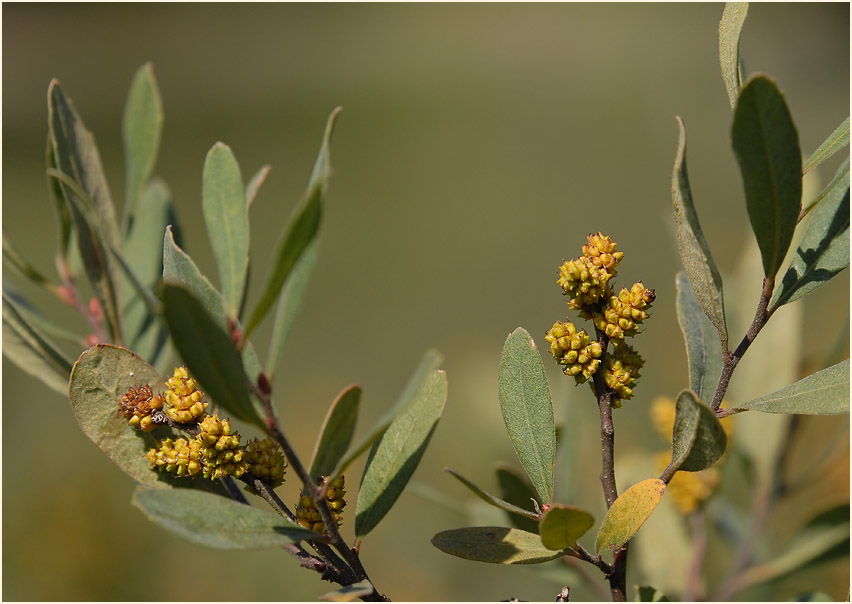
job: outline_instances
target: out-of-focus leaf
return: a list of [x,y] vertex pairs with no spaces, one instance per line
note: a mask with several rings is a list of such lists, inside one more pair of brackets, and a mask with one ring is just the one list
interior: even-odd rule
[[132,502],[153,523],[190,542],[217,549],[248,550],[278,547],[304,540],[322,540],[321,536],[302,527],[285,517],[213,494],[190,489],[168,490],[149,489],[139,487],[134,494]]
[[544,547],[538,534],[526,532],[521,530],[498,527],[469,527],[444,531],[435,535],[431,541],[433,545],[445,553],[465,559],[495,564],[540,564],[561,557],[564,553],[551,550]]
[[680,271],[676,276],[676,287],[677,293],[676,304],[678,320],[685,341],[689,371],[689,384],[698,397],[712,398],[722,370],[722,357],[718,335],[714,327],[703,313],[694,293],[686,273]]
[[246,206],[250,210],[261,186],[265,181],[271,169],[271,165],[264,165],[258,171],[250,180],[246,186],[245,192]]
[[553,501],[553,476],[555,453],[555,426],[550,391],[540,356],[533,340],[527,331],[520,327],[507,337],[501,356],[498,391],[503,418],[512,443],[524,469],[545,504]]
[[606,551],[614,550],[622,546],[634,536],[652,513],[660,501],[666,489],[665,483],[658,479],[646,479],[632,486],[619,496],[610,508],[603,520],[596,539],[596,550],[599,555]]
[[360,599],[361,596],[366,596],[373,593],[374,589],[372,585],[367,579],[360,582],[342,587],[341,589],[327,593],[317,598],[322,601],[341,602],[352,602]]
[[[69,209],[64,197],[62,188],[57,180],[49,176],[47,180],[48,192],[56,215],[58,231],[58,247],[57,254],[59,258],[66,259],[71,248],[72,223]],[[48,133],[46,148],[46,170],[58,170],[54,154],[53,137]]]
[[348,452],[337,464],[334,470],[328,474],[330,483],[338,476],[359,456],[379,439],[400,411],[411,404],[417,395],[432,381],[432,373],[442,364],[443,358],[437,351],[430,349],[425,354],[412,376],[407,383],[403,391],[394,404],[371,428],[356,444],[351,446]]
[[808,159],[803,166],[803,175],[833,155],[841,149],[849,145],[850,137],[850,119],[848,116],[838,127],[820,146]]
[[13,303],[15,309],[26,322],[42,332],[45,336],[58,338],[82,348],[88,347],[85,337],[62,326],[45,317],[40,310],[35,307],[22,295],[8,283],[3,283],[2,287],[3,295]]
[[649,586],[636,586],[638,601],[641,602],[668,602],[672,601],[662,593],[653,587]]
[[72,366],[61,351],[36,327],[25,319],[16,304],[4,291],[2,295],[2,313],[3,335],[2,342],[3,354],[22,370],[36,378],[55,391],[64,395],[68,393],[68,382]]
[[727,349],[728,336],[723,296],[722,279],[701,229],[693,202],[688,177],[686,162],[686,136],[684,122],[678,117],[679,135],[678,148],[673,171],[671,188],[677,241],[682,263],[691,283],[696,298],[702,309],[718,331],[723,349]]
[[89,349],[82,354],[76,363],[71,374],[69,391],[72,409],[83,432],[121,469],[133,479],[146,486],[167,487],[178,479],[168,474],[152,471],[145,455],[150,448],[157,446],[155,439],[173,435],[170,429],[163,427],[157,428],[149,434],[133,429],[125,418],[118,413],[120,397],[132,387],[149,385],[154,392],[165,390],[165,385],[155,370],[142,359],[127,349],[109,345],[101,344]]
[[539,518],[539,532],[543,546],[551,550],[561,550],[567,548],[576,548],[577,540],[585,534],[594,524],[594,518],[586,511],[574,506],[555,503]]
[[820,591],[810,591],[797,595],[796,597],[786,600],[790,602],[835,602],[836,599],[827,593]]
[[164,314],[174,344],[190,371],[197,379],[206,393],[218,404],[237,418],[263,428],[265,424],[256,411],[251,400],[247,381],[240,355],[230,337],[208,313],[201,302],[188,290],[180,286],[165,284],[160,295],[164,305]]
[[537,519],[537,514],[528,511],[501,499],[481,489],[453,470],[449,468],[444,469],[456,478],[464,485],[481,499],[493,506],[503,510],[511,514],[518,515],[533,520]]
[[774,280],[792,240],[801,206],[802,190],[802,162],[797,131],[783,96],[773,81],[764,75],[755,75],[748,80],[741,91],[735,112],[732,128],[732,144],[741,170],[750,222],[761,252],[765,276]]
[[4,232],[2,238],[2,258],[5,263],[31,282],[53,293],[56,293],[56,286],[52,283],[16,251]]
[[124,214],[124,232],[127,233],[136,219],[136,205],[144,187],[153,170],[157,155],[161,136],[163,117],[162,103],[153,70],[153,65],[149,62],[139,68],[134,76],[128,95],[123,116],[122,129],[126,168],[126,190]]
[[202,208],[209,239],[216,259],[221,279],[222,295],[228,315],[234,318],[238,317],[245,287],[248,267],[249,233],[247,210],[241,173],[234,154],[228,146],[220,142],[214,145],[208,153],[204,165],[202,183]]
[[447,395],[447,382],[445,372],[436,370],[431,373],[411,400],[396,416],[375,446],[365,468],[360,487],[356,506],[355,533],[359,538],[370,532],[388,512],[397,499],[419,463],[443,410]]
[[279,298],[277,306],[267,360],[267,376],[273,376],[300,307],[306,291],[310,275],[316,262],[318,243],[316,238],[305,250],[286,279]]
[[849,237],[850,215],[850,192],[849,159],[841,167],[832,182],[821,195],[822,200],[816,207],[806,228],[793,259],[770,303],[770,310],[797,299],[809,293],[849,266],[850,258],[850,241]]
[[736,106],[742,82],[742,75],[740,71],[740,54],[739,49],[742,30],[748,12],[748,3],[737,3],[727,2],[725,6],[722,18],[719,27],[719,55],[722,75],[729,98],[732,111]]
[[361,389],[355,384],[344,389],[332,403],[328,411],[312,456],[310,467],[310,476],[315,477],[329,474],[335,467],[349,446],[353,435],[357,418],[361,393]]
[[676,411],[672,441],[672,467],[679,470],[693,472],[701,471],[715,464],[725,451],[727,440],[726,434],[714,412],[702,402],[698,398],[692,390],[682,390],[676,402]]
[[[532,501],[536,500],[536,492],[525,476],[505,464],[498,464],[495,471],[502,499],[519,508],[526,510],[531,506]],[[529,532],[538,532],[538,526],[537,521],[514,514],[509,514],[509,521],[514,527]]]
[[835,192],[835,187],[839,186],[840,181],[845,179],[848,183],[849,162],[848,157],[835,174],[832,179],[819,194],[804,208],[800,214],[799,220],[801,220],[819,204],[823,201],[828,194]]
[[331,113],[326,126],[323,142],[306,191],[299,205],[295,210],[288,226],[282,234],[263,293],[246,326],[246,338],[264,317],[277,297],[287,278],[306,249],[314,240],[319,230],[322,203],[331,173],[330,158],[330,143],[335,121],[341,109],[338,107]]
[[815,373],[783,389],[736,406],[731,411],[736,412],[754,410],[769,413],[818,415],[833,415],[849,413],[850,392],[849,379],[850,366],[848,359],[840,363]]

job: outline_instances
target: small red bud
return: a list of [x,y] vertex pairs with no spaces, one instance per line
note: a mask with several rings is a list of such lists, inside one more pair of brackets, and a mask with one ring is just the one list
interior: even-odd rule
[[100,303],[97,298],[92,297],[89,302],[88,311],[90,316],[94,319],[99,320],[103,320],[103,315]]
[[66,285],[61,285],[56,288],[57,297],[58,296],[62,302],[70,306],[74,306],[75,297],[74,290]]
[[86,336],[86,340],[87,346],[91,347],[95,346],[100,343],[100,341],[98,337],[94,334],[89,334]]
[[263,394],[268,395],[271,393],[271,386],[265,373],[259,372],[257,379],[257,383],[258,387]]

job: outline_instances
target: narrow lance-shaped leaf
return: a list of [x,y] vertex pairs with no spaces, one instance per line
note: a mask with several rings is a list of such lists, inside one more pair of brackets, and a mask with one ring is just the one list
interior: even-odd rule
[[678,117],[679,135],[678,147],[672,177],[672,194],[677,243],[682,262],[691,284],[696,298],[702,309],[718,331],[723,350],[727,350],[728,337],[723,298],[722,279],[700,226],[692,198],[688,177],[686,161],[686,136],[684,122]]
[[208,314],[202,303],[183,287],[167,284],[162,288],[161,298],[163,302],[165,318],[175,346],[192,374],[197,378],[206,394],[227,411],[237,418],[263,428],[265,424],[253,406],[240,354],[236,349],[233,341],[217,322]]
[[28,262],[13,246],[4,232],[2,238],[2,257],[4,262],[30,281],[52,293],[57,293],[57,287],[52,283],[39,271]]
[[850,265],[850,192],[849,159],[841,167],[836,176],[820,196],[821,200],[812,214],[793,259],[770,303],[770,311],[798,299],[825,283]]
[[9,282],[4,282],[2,286],[3,295],[13,303],[15,309],[25,321],[44,334],[49,337],[54,337],[70,343],[79,348],[84,348],[88,346],[84,335],[75,331],[68,329],[57,323],[51,318],[46,317],[38,308],[34,306],[18,291]]
[[659,479],[646,479],[632,486],[618,497],[608,511],[603,520],[596,539],[596,550],[599,555],[606,551],[614,550],[622,546],[634,536],[658,505],[666,489],[665,483]]
[[748,8],[748,3],[737,3],[727,2],[725,6],[719,28],[719,56],[722,75],[729,98],[731,108],[735,109],[742,81],[742,75],[740,71],[740,43],[743,26],[746,19]]
[[506,340],[501,357],[498,391],[503,418],[510,438],[521,463],[544,503],[550,503],[553,498],[553,475],[555,452],[555,426],[550,391],[540,356],[533,340],[527,331],[518,327]]
[[679,272],[676,276],[676,287],[677,293],[676,304],[678,321],[685,340],[689,372],[690,386],[699,397],[712,398],[721,373],[722,359],[718,336],[714,328],[702,311],[685,272]]
[[349,446],[353,435],[358,414],[361,390],[356,384],[344,389],[332,403],[328,411],[312,456],[310,467],[310,476],[315,477],[330,474],[344,454]]
[[369,533],[381,520],[394,504],[416,468],[443,411],[447,395],[447,385],[446,374],[442,371],[433,371],[408,405],[400,411],[378,442],[365,468],[360,487],[356,506],[355,533],[359,538]]
[[55,391],[63,395],[67,394],[69,376],[71,371],[71,364],[64,355],[40,330],[24,317],[22,312],[4,290],[2,295],[3,353],[6,357],[21,369],[36,378]]
[[207,154],[203,170],[202,187],[202,208],[209,239],[218,265],[225,308],[229,316],[237,318],[244,292],[248,267],[249,233],[247,210],[241,173],[234,154],[228,146],[220,142],[215,144]]
[[245,189],[246,205],[249,211],[253,204],[261,186],[265,181],[271,169],[271,165],[263,165],[258,171],[249,181]]
[[330,143],[335,121],[341,109],[338,107],[331,113],[326,126],[323,142],[306,191],[299,206],[295,210],[289,225],[282,235],[272,262],[272,268],[262,295],[246,326],[245,337],[247,337],[266,315],[284,285],[286,279],[306,249],[315,238],[319,228],[322,203],[331,173],[330,158]]
[[806,173],[826,160],[843,148],[849,145],[850,137],[850,119],[848,116],[838,127],[820,146],[808,159],[802,168],[803,174]]
[[762,75],[756,75],[747,81],[741,92],[734,115],[732,130],[732,144],[741,170],[750,222],[761,252],[765,277],[772,281],[778,271],[791,242],[801,207],[802,185],[802,162],[797,131],[782,94],[772,80]]
[[443,552],[465,559],[488,563],[509,565],[518,564],[539,564],[562,557],[564,553],[547,549],[542,544],[539,535],[520,530],[501,527],[469,527],[444,531],[437,534],[431,540],[432,544]]
[[374,591],[374,586],[367,580],[345,586],[337,590],[321,595],[318,599],[322,601],[341,602],[352,602],[358,600],[363,596],[371,595]]
[[724,453],[727,442],[726,434],[715,414],[709,407],[699,400],[695,393],[689,390],[682,390],[676,402],[676,410],[672,440],[672,458],[670,469],[695,472],[711,467]]
[[638,601],[643,602],[669,602],[671,600],[658,590],[650,586],[636,586],[637,591]]
[[[527,511],[533,506],[533,501],[536,501],[536,492],[525,475],[504,464],[498,464],[495,471],[502,499],[511,504]],[[529,532],[538,532],[538,524],[536,520],[510,513],[509,520],[514,527]]]
[[125,235],[130,230],[131,224],[136,218],[136,206],[142,191],[154,168],[161,136],[163,117],[162,103],[151,63],[147,63],[138,69],[132,81],[125,107],[122,124],[122,131],[126,168],[126,188],[123,227]]
[[[65,200],[62,188],[57,180],[48,175],[47,182],[48,193],[51,199],[56,217],[58,230],[58,245],[57,256],[65,262],[71,249],[72,220],[68,206]],[[53,138],[48,132],[46,150],[46,169],[59,170],[54,153]]]
[[213,494],[190,489],[170,490],[154,490],[139,487],[135,492],[132,502],[139,509],[154,523],[188,541],[216,549],[248,550],[278,547],[307,539],[322,540],[319,535],[302,527],[285,517]]
[[577,507],[563,504],[553,504],[541,517],[539,521],[539,533],[544,546],[552,550],[561,550],[565,548],[576,548],[577,542],[594,524],[594,519],[591,514]]
[[736,406],[731,412],[751,410],[773,413],[817,415],[832,415],[849,413],[850,395],[849,358],[842,362],[813,374],[785,388]]
[[831,181],[825,187],[801,212],[799,218],[800,221],[818,205],[829,194],[834,191],[836,186],[844,179],[848,180],[849,166],[849,160],[847,158],[835,174]]
[[445,468],[445,471],[449,473],[460,481],[464,485],[481,499],[493,506],[512,514],[518,515],[536,521],[538,520],[538,515],[521,508],[497,497],[481,489],[465,478],[450,468]]

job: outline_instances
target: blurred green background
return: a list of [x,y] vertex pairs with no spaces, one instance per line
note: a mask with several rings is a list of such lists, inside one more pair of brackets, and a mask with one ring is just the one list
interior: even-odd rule
[[[280,230],[307,182],[329,111],[343,105],[332,147],[334,172],[322,230],[319,260],[275,385],[280,416],[299,450],[308,456],[328,404],[345,385],[362,385],[362,430],[391,404],[425,349],[433,346],[445,354],[450,394],[445,413],[408,491],[363,545],[362,558],[379,588],[396,600],[551,600],[570,581],[573,600],[598,598],[575,575],[545,576],[530,568],[502,568],[450,558],[429,545],[434,532],[469,524],[469,493],[441,470],[447,464],[492,491],[494,461],[518,463],[502,424],[496,393],[498,361],[504,338],[521,324],[542,344],[544,331],[568,313],[554,280],[561,260],[577,256],[588,232],[603,230],[625,251],[618,286],[640,280],[657,291],[654,316],[635,343],[647,361],[636,395],[616,416],[617,457],[638,462],[665,446],[646,419],[649,402],[657,395],[675,396],[686,383],[686,364],[674,306],[674,275],[681,268],[672,236],[670,182],[679,114],[687,126],[689,174],[704,232],[724,274],[735,274],[750,237],[738,168],[729,147],[730,110],[718,67],[718,27],[722,4],[214,4],[3,4],[3,229],[28,259],[52,275],[55,233],[44,173],[47,84],[57,76],[96,137],[114,198],[120,203],[125,182],[119,123],[134,70],[152,60],[164,103],[165,125],[157,169],[173,191],[186,249],[215,284],[217,275],[200,214],[201,169],[207,150],[219,139],[232,146],[246,180],[266,162],[274,167],[252,210],[252,305]],[[311,600],[332,588],[279,551],[239,553],[207,550],[180,541],[151,524],[129,502],[134,486],[77,428],[68,403],[3,358],[3,598],[9,600]],[[747,69],[770,74],[786,94],[806,157],[849,113],[849,5],[841,4],[752,4],[741,45]],[[560,469],[563,492],[602,518],[597,410],[585,387],[576,390],[545,357],[559,418],[571,418],[578,458]],[[842,355],[848,355],[848,271],[805,300],[802,326],[757,362],[766,368],[800,351],[807,371],[818,365],[840,331]],[[848,418],[824,422],[805,420],[818,439],[840,429],[840,454],[832,456],[831,474],[806,499],[813,507],[848,499]],[[817,586],[842,599],[848,588],[848,557],[750,596],[780,598]],[[6,277],[56,319],[72,321],[72,313],[7,273]],[[633,556],[628,584],[652,583],[662,575]],[[807,177],[810,196],[827,183],[840,161],[836,158]],[[349,539],[359,465],[350,475],[352,499],[343,535]],[[742,437],[760,450],[762,429]],[[260,352],[268,342],[262,327],[253,341]],[[289,501],[297,496],[292,480],[280,490]],[[804,460],[815,453],[805,443],[795,453]],[[624,473],[620,487],[643,477]],[[713,566],[724,576],[726,553]]]

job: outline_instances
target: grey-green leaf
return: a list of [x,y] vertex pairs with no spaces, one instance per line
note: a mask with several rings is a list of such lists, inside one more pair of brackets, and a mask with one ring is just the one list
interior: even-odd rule
[[766,279],[773,279],[778,271],[791,242],[801,207],[802,187],[802,162],[797,131],[783,96],[774,81],[763,75],[755,75],[748,80],[741,91],[734,115],[732,130],[732,143],[741,171],[750,222],[761,252]]
[[198,380],[209,397],[235,417],[263,428],[265,424],[256,411],[251,400],[247,380],[240,354],[226,331],[210,316],[202,303],[189,291],[181,286],[165,284],[160,295],[164,305],[164,314],[175,346],[190,371]]
[[638,599],[639,602],[669,602],[671,600],[658,590],[650,586],[636,586]]
[[561,557],[564,553],[547,549],[542,544],[539,535],[520,530],[501,527],[469,527],[439,532],[431,539],[432,544],[443,552],[465,559],[494,564],[539,564]]
[[330,474],[345,453],[349,446],[354,433],[358,412],[361,393],[361,389],[355,384],[344,389],[331,404],[321,429],[319,437],[314,450],[310,467],[310,473],[312,477],[324,476]]
[[729,98],[731,108],[735,109],[742,81],[742,75],[740,71],[740,54],[739,50],[742,30],[748,12],[748,3],[729,3],[725,4],[723,15],[719,25],[719,56],[722,75]]
[[722,279],[700,226],[692,198],[688,177],[686,159],[686,136],[684,122],[678,117],[679,134],[678,145],[671,184],[676,235],[679,251],[684,268],[692,285],[695,296],[703,311],[717,329],[723,349],[727,350],[728,335],[725,314],[722,284]]
[[539,521],[539,532],[543,545],[550,550],[561,550],[567,548],[576,548],[577,542],[594,524],[594,518],[586,511],[574,506],[555,503],[542,515]]
[[715,329],[703,312],[697,300],[686,273],[680,271],[676,276],[676,288],[677,292],[676,305],[678,320],[685,342],[688,362],[690,387],[699,398],[712,398],[722,370],[722,357],[718,335]]
[[606,551],[614,550],[622,546],[634,536],[652,513],[659,503],[666,489],[666,484],[662,480],[653,478],[644,480],[632,486],[619,496],[608,511],[601,524],[596,541],[596,550],[599,555]]
[[246,187],[245,191],[246,207],[250,210],[258,193],[260,188],[265,181],[271,169],[271,165],[263,165],[258,171],[249,181]]
[[445,468],[445,470],[456,478],[464,485],[481,499],[487,503],[511,514],[520,516],[533,521],[537,521],[538,515],[528,511],[499,498],[481,489],[465,478],[450,468]]
[[671,468],[684,471],[696,472],[713,466],[725,451],[727,440],[726,434],[714,412],[706,405],[690,390],[682,390],[676,402],[676,412],[673,430]]
[[229,316],[237,318],[245,289],[248,266],[249,236],[248,218],[241,173],[234,154],[228,146],[220,142],[215,144],[207,154],[203,170],[202,187],[202,208],[209,238],[218,266],[225,309]]
[[553,475],[556,443],[554,418],[550,390],[540,356],[533,340],[527,331],[520,327],[507,337],[502,353],[499,374],[498,392],[502,414],[510,438],[523,467],[545,504],[553,500]]
[[811,216],[794,257],[770,303],[771,311],[809,293],[848,267],[850,260],[850,189],[849,162],[848,157],[830,184],[820,196],[821,200],[816,207]]
[[[533,502],[536,498],[536,493],[528,478],[505,464],[498,464],[495,471],[502,499],[510,504],[529,512]],[[538,524],[535,520],[515,514],[509,514],[509,521],[514,527],[529,532],[538,532]]]
[[849,145],[850,137],[850,119],[848,116],[838,127],[820,146],[808,159],[803,166],[803,174],[811,170],[843,148]]
[[4,355],[21,369],[36,378],[55,391],[64,395],[68,393],[68,382],[72,366],[65,356],[39,329],[28,320],[12,298],[3,290],[2,299],[2,317],[3,331],[2,346]]
[[246,326],[246,336],[251,333],[264,317],[276,299],[288,276],[307,248],[315,238],[319,230],[322,204],[331,174],[330,155],[330,143],[335,121],[341,109],[338,107],[331,113],[326,126],[323,142],[306,191],[299,205],[295,210],[288,226],[282,234],[273,261],[271,271],[260,299]]
[[161,135],[163,116],[162,103],[153,70],[153,65],[149,62],[139,68],[134,76],[128,95],[123,116],[122,129],[126,168],[126,190],[124,214],[124,232],[127,233],[136,217],[136,205],[147,181],[152,174],[158,151]]
[[337,590],[322,595],[318,599],[322,601],[341,602],[351,602],[373,593],[374,589],[373,585],[367,580],[345,586]]
[[355,516],[355,535],[361,538],[370,532],[388,512],[401,493],[416,468],[443,411],[447,396],[447,381],[445,372],[436,370],[431,373],[405,408],[401,410],[376,444],[366,465],[359,490]]
[[850,395],[849,358],[842,362],[817,372],[783,389],[736,406],[731,412],[751,410],[773,413],[817,415],[836,415],[849,413]]
[[250,550],[277,547],[309,539],[322,539],[319,535],[302,527],[285,517],[213,494],[191,489],[167,490],[153,490],[139,487],[135,492],[132,502],[139,509],[155,524],[190,542],[213,548],[235,550]]

